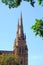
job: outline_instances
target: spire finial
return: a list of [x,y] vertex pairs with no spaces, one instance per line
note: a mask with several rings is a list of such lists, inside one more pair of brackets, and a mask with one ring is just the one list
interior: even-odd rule
[[21,12],[19,23],[20,27],[22,24],[22,14]]

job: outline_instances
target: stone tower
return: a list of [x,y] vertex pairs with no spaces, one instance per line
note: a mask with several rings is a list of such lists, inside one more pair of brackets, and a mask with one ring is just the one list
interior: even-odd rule
[[18,22],[17,30],[16,37],[14,44],[14,51],[15,55],[19,56],[21,59],[19,63],[19,65],[28,65],[28,49],[26,43],[26,35],[24,35],[23,26],[22,17],[22,13],[20,19]]

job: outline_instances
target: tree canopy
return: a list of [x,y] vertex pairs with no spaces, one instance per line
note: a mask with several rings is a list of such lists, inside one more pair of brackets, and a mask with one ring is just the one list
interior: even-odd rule
[[[13,54],[4,54],[0,55],[0,65],[18,65],[18,63],[19,61],[20,60],[18,56],[16,56]],[[19,59],[19,60],[18,60],[18,59]]]
[[[21,4],[22,0],[7,0],[1,0],[2,2],[3,3],[9,6],[9,8],[13,8],[17,7]],[[30,3],[33,8],[35,6],[33,5],[37,2],[33,0],[23,0],[24,1],[29,2]],[[37,0],[38,4],[42,6],[43,6],[43,0]]]
[[6,57],[2,64],[3,65],[15,65],[20,64],[16,61],[18,60],[15,60],[15,58],[11,56],[7,56],[9,57]]

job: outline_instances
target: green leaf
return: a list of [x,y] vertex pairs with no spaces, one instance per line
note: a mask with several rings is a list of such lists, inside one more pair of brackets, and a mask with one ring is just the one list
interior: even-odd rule
[[32,26],[33,27],[31,27],[35,34],[35,35],[39,35],[39,36],[43,37],[43,20],[42,19],[38,20],[40,19],[36,19],[35,22],[34,26],[33,24]]

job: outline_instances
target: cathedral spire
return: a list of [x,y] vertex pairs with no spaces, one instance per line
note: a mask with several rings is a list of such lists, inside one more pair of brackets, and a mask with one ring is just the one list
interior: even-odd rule
[[28,49],[26,43],[26,36],[24,34],[23,27],[22,16],[22,12],[20,18],[20,20],[19,18],[17,29],[17,34],[15,35],[17,35],[15,39],[14,46],[14,50],[13,51],[15,56],[20,58],[19,63],[18,65],[28,65]]
[[22,17],[22,12],[20,17],[19,24],[19,36],[21,37],[23,34],[23,28]]
[[23,26],[22,17],[22,12],[20,18],[18,21],[17,32],[17,37],[19,37],[23,36],[23,32],[24,34],[23,30]]

